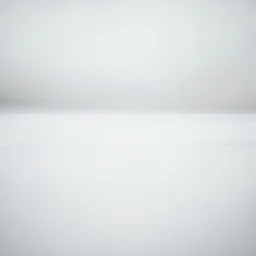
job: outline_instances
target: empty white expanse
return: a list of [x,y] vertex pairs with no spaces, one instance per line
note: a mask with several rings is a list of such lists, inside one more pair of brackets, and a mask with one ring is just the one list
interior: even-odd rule
[[255,254],[255,221],[256,115],[135,115],[64,113],[60,114],[36,113],[31,111],[18,113],[2,112],[0,116],[0,197],[1,208],[0,249],[2,256],[80,256],[84,255],[111,256],[116,255],[139,256],[143,255],[230,256],[246,256]]
[[251,112],[256,110],[255,70],[256,62],[255,46],[256,5],[251,1],[200,1],[196,0],[186,1],[75,1],[21,1],[4,1],[0,3],[1,24],[3,24],[0,66],[0,104],[40,105],[54,107],[93,109],[114,109],[200,111],[232,111]]

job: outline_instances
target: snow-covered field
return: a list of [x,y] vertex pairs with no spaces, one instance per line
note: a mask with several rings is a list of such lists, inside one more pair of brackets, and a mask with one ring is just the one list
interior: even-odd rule
[[0,192],[1,212],[0,247],[2,256],[59,256],[154,255],[247,256],[255,254],[255,227],[256,115],[182,115],[152,114],[87,114],[81,113],[14,112],[1,111],[0,120]]

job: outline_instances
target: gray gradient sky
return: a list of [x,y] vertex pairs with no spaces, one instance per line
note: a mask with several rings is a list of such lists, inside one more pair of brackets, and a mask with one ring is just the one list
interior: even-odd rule
[[171,111],[256,112],[255,37],[255,1],[94,1],[21,1],[1,1],[0,15],[2,23],[0,57],[0,105],[60,107],[64,109],[75,108],[89,110],[154,110]]

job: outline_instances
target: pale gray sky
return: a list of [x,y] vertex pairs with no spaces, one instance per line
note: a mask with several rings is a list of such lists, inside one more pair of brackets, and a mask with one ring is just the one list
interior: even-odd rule
[[256,56],[254,47],[255,43],[256,8],[252,1],[140,1],[57,1],[53,2],[29,1],[2,1],[0,15],[3,26],[0,68],[0,99],[2,105],[33,106],[68,109],[73,108],[88,110],[125,110],[174,111],[247,112],[256,112],[256,74],[255,70]]

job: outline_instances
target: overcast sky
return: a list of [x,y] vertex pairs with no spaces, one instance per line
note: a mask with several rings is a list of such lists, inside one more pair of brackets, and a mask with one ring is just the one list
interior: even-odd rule
[[194,1],[114,1],[59,1],[42,3],[38,1],[2,1],[0,14],[3,25],[0,69],[0,104],[5,105],[15,105],[42,106],[91,110],[154,110],[171,111],[256,112],[255,62],[256,63],[254,44],[255,40],[255,6],[252,1]]

